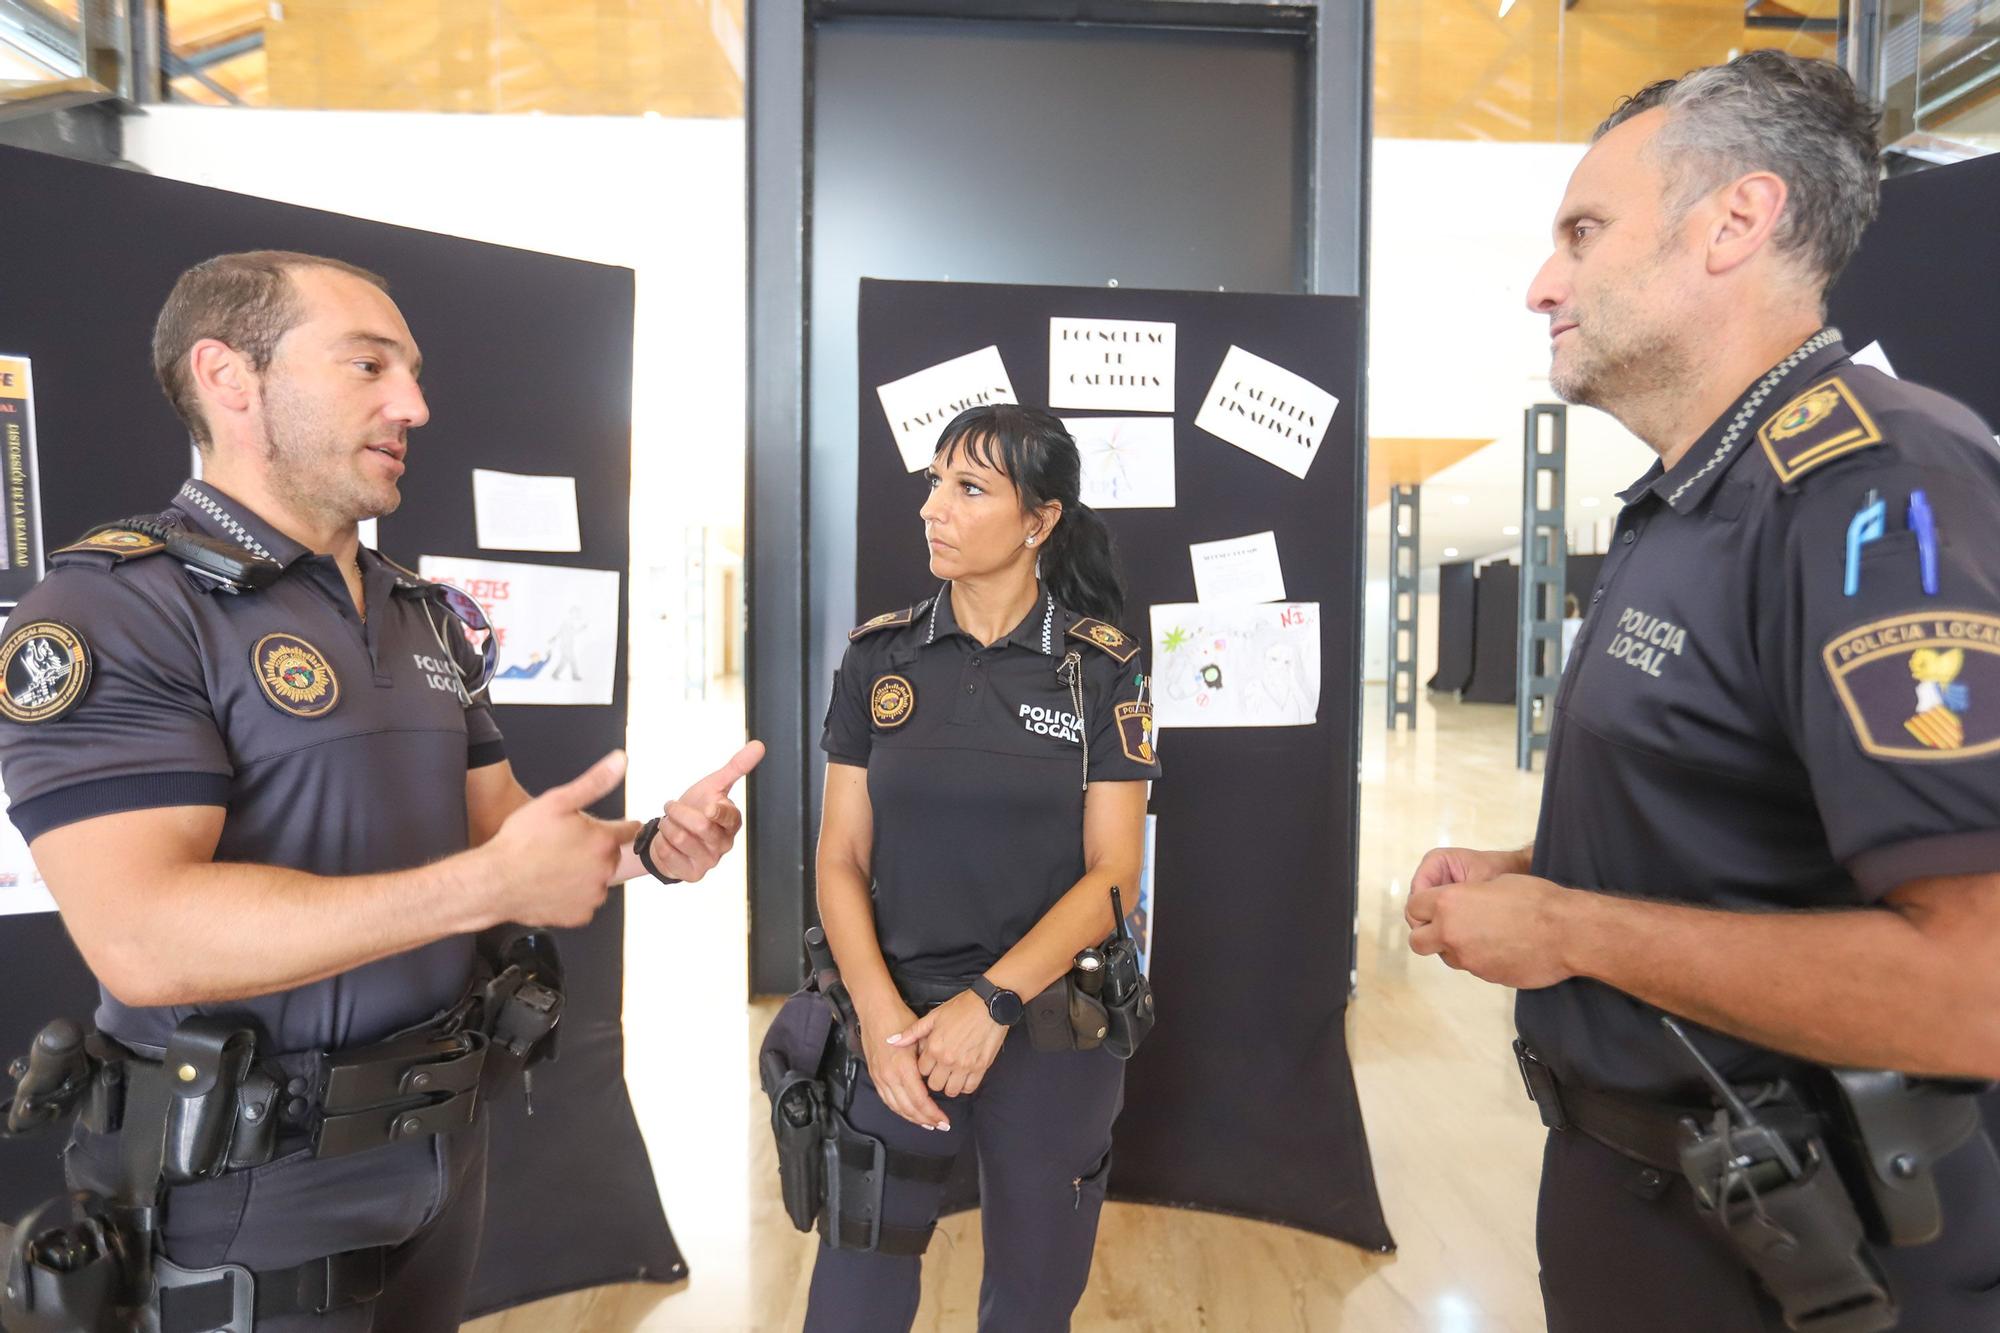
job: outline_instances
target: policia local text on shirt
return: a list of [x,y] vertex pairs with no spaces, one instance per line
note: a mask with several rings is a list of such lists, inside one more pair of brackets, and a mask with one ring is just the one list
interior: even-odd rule
[[94,1034],[57,1022],[39,1039],[7,1118],[10,1131],[76,1122],[66,1164],[77,1197],[52,1202],[14,1228],[0,1319],[10,1333],[157,1323],[162,1332],[434,1330],[457,1326],[480,1237],[486,1156],[479,1096],[538,1056],[560,1015],[561,970],[545,935],[505,928],[585,924],[613,885],[638,873],[697,880],[728,850],[741,823],[727,791],[762,755],[755,742],[644,826],[585,814],[622,779],[622,752],[534,800],[515,782],[485,692],[495,653],[476,604],[357,545],[357,520],[394,511],[412,431],[427,421],[416,343],[380,278],[337,261],[278,251],[207,260],[181,277],[162,311],[155,339],[155,371],[203,451],[205,480],[187,482],[164,514],[109,524],[52,556],[50,574],[17,607],[0,650],[0,762],[16,823],[104,993]]
[[1407,910],[1413,949],[1519,990],[1522,1074],[1548,1128],[1537,1232],[1551,1333],[1749,1333],[1781,1329],[1924,1333],[2000,1328],[2000,1166],[1971,1093],[2000,1073],[2000,464],[1988,426],[1951,399],[1852,363],[1821,303],[1876,208],[1876,118],[1837,67],[1762,50],[1645,90],[1612,117],[1572,178],[1529,305],[1550,320],[1556,392],[1613,413],[1661,456],[1631,489],[1556,701],[1539,829],[1521,852],[1434,849],[1416,870]]

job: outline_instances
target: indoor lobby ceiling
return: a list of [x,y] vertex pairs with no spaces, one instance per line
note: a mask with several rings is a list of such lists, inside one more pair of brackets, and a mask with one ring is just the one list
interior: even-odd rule
[[[743,114],[743,16],[747,0],[164,0],[180,95],[192,101],[300,108],[732,117]],[[1582,141],[1619,93],[1757,45],[1830,56],[1840,0],[1796,0],[1747,4],[1746,0],[1376,0],[1376,134],[1387,138]],[[57,0],[51,7],[73,13],[76,0]]]

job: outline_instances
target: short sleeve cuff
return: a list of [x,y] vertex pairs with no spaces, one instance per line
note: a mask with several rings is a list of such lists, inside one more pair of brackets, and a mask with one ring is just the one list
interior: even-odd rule
[[481,768],[502,762],[507,758],[505,743],[500,738],[490,741],[471,744],[468,748],[467,759],[468,770]]
[[1872,899],[1879,899],[1902,884],[1922,878],[2000,872],[2000,831],[1989,830],[1920,838],[1871,849],[1849,859],[1847,868],[1856,881]]
[[228,806],[230,780],[229,775],[192,772],[168,772],[106,778],[64,787],[12,805],[6,816],[28,842],[53,829],[98,816],[142,809],[181,806]]

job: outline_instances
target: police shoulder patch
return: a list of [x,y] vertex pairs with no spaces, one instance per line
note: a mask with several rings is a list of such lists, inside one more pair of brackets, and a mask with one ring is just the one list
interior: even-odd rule
[[1964,760],[2000,751],[2000,617],[1978,613],[1941,610],[1881,619],[1844,632],[1823,647],[1823,662],[1862,751],[1882,759],[1917,762]]
[[1873,419],[1849,386],[1837,376],[1816,384],[1778,410],[1758,430],[1758,440],[1781,482],[1788,484],[1829,461],[1881,442],[1883,438]]
[[120,561],[154,554],[165,549],[165,542],[156,536],[117,524],[97,527],[79,540],[52,552],[52,557],[89,552],[107,553]]
[[890,729],[900,726],[911,717],[914,707],[914,689],[910,682],[901,675],[890,674],[878,678],[872,687],[870,704],[872,721],[879,727]]
[[280,711],[301,718],[317,718],[333,710],[339,699],[339,682],[329,662],[313,645],[296,635],[281,632],[264,635],[251,650],[252,665],[260,688],[269,703]]
[[851,630],[848,635],[849,640],[853,641],[880,630],[910,625],[929,603],[927,599],[914,606],[876,616]]
[[1113,709],[1122,750],[1127,758],[1142,765],[1155,763],[1153,707],[1149,701],[1122,702]]
[[71,711],[82,698],[90,680],[91,658],[87,644],[75,630],[59,621],[39,620],[15,628],[0,646],[0,714],[13,722],[30,724],[52,721]]
[[1078,639],[1097,647],[1122,665],[1130,661],[1140,650],[1140,643],[1107,622],[1082,616],[1067,631],[1065,636]]

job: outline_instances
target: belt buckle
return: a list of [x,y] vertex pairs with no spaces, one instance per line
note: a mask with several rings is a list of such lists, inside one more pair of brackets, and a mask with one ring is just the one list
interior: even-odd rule
[[1523,1041],[1516,1039],[1513,1044],[1519,1070],[1528,1097],[1536,1106],[1543,1125],[1553,1131],[1567,1128],[1568,1121],[1561,1104],[1557,1082],[1552,1072]]

